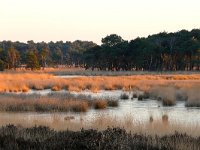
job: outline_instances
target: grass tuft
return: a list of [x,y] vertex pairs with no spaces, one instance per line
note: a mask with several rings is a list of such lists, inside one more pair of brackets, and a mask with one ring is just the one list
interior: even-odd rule
[[172,106],[176,105],[176,101],[172,99],[167,98],[163,98],[162,101],[163,106]]
[[109,103],[105,100],[96,100],[94,103],[94,108],[97,109],[106,109],[108,104]]
[[123,93],[122,95],[121,93],[120,99],[126,100],[129,99],[129,95],[125,93]]
[[118,107],[119,105],[119,104],[118,100],[108,100],[108,106],[111,107]]

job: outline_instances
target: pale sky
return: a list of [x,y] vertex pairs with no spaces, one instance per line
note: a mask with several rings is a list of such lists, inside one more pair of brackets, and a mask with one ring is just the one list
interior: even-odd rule
[[194,28],[200,28],[200,0],[0,0],[0,41],[5,40],[20,41],[25,42],[29,40],[33,40],[36,42],[47,41],[45,42],[54,41],[58,41],[62,40],[65,41],[84,40],[93,41],[100,44],[101,39],[107,35],[115,33],[121,36],[126,40],[130,40],[139,36],[141,37],[156,33],[163,32],[161,31],[174,32],[183,29],[190,30]]

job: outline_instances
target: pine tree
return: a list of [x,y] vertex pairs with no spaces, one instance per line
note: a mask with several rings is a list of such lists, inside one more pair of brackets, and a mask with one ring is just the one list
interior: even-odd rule
[[32,70],[36,70],[40,69],[40,67],[38,59],[36,55],[33,51],[31,51],[27,53],[26,60],[27,64],[26,68],[30,68]]

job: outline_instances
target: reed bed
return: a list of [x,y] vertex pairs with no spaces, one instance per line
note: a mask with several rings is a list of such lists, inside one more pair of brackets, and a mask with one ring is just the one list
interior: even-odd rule
[[154,98],[163,101],[163,104],[167,106],[171,105],[175,105],[177,100],[183,100],[187,102],[186,107],[200,107],[200,96],[198,91],[200,88],[200,74],[182,75],[145,75],[123,76],[105,76],[87,77],[65,78],[60,78],[49,74],[37,73],[18,73],[12,74],[6,73],[2,73],[0,76],[0,92],[27,92],[31,89],[38,90],[50,89],[53,91],[58,91],[62,90],[80,92],[84,90],[89,90],[93,92],[97,92],[101,90],[112,90],[135,91],[144,91],[143,95],[137,94],[139,100],[144,100],[150,98]]
[[[69,94],[51,94],[42,96],[36,94],[30,95],[18,94],[20,95],[10,94],[0,94],[0,111],[17,112],[85,112],[92,108],[98,106],[99,109],[104,108],[105,110],[108,106],[112,107],[116,107],[119,105],[108,105],[112,101],[114,100],[104,99],[100,100],[98,99],[92,98],[89,96],[85,96],[81,95],[77,96],[67,93]],[[119,101],[115,101],[116,104]]]
[[88,77],[66,78],[59,78],[49,74],[25,73],[18,73],[12,74],[2,73],[0,76],[0,92],[26,92],[31,89],[40,90],[47,89],[51,89],[54,91],[58,91],[63,89],[71,91],[76,91],[78,92],[84,90],[90,90],[96,92],[100,90],[129,90],[138,89],[143,91],[147,91],[154,86],[168,86],[180,88],[192,88],[196,86],[200,87],[200,75],[196,74],[188,75],[145,75],[123,76],[118,76],[112,77],[106,76]]

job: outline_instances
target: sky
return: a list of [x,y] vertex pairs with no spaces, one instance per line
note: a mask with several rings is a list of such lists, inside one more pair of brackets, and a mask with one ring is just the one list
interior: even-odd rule
[[149,35],[165,31],[168,32],[175,32],[184,29],[190,30],[194,28],[200,28],[200,12],[199,8],[200,4],[200,0],[0,0],[0,41],[5,40],[18,41],[25,42],[29,40],[33,40],[36,42],[46,41],[44,42],[55,41],[69,41],[82,40],[93,41],[98,44],[100,44],[102,38],[110,34],[117,34],[127,41],[139,37],[145,37]]

